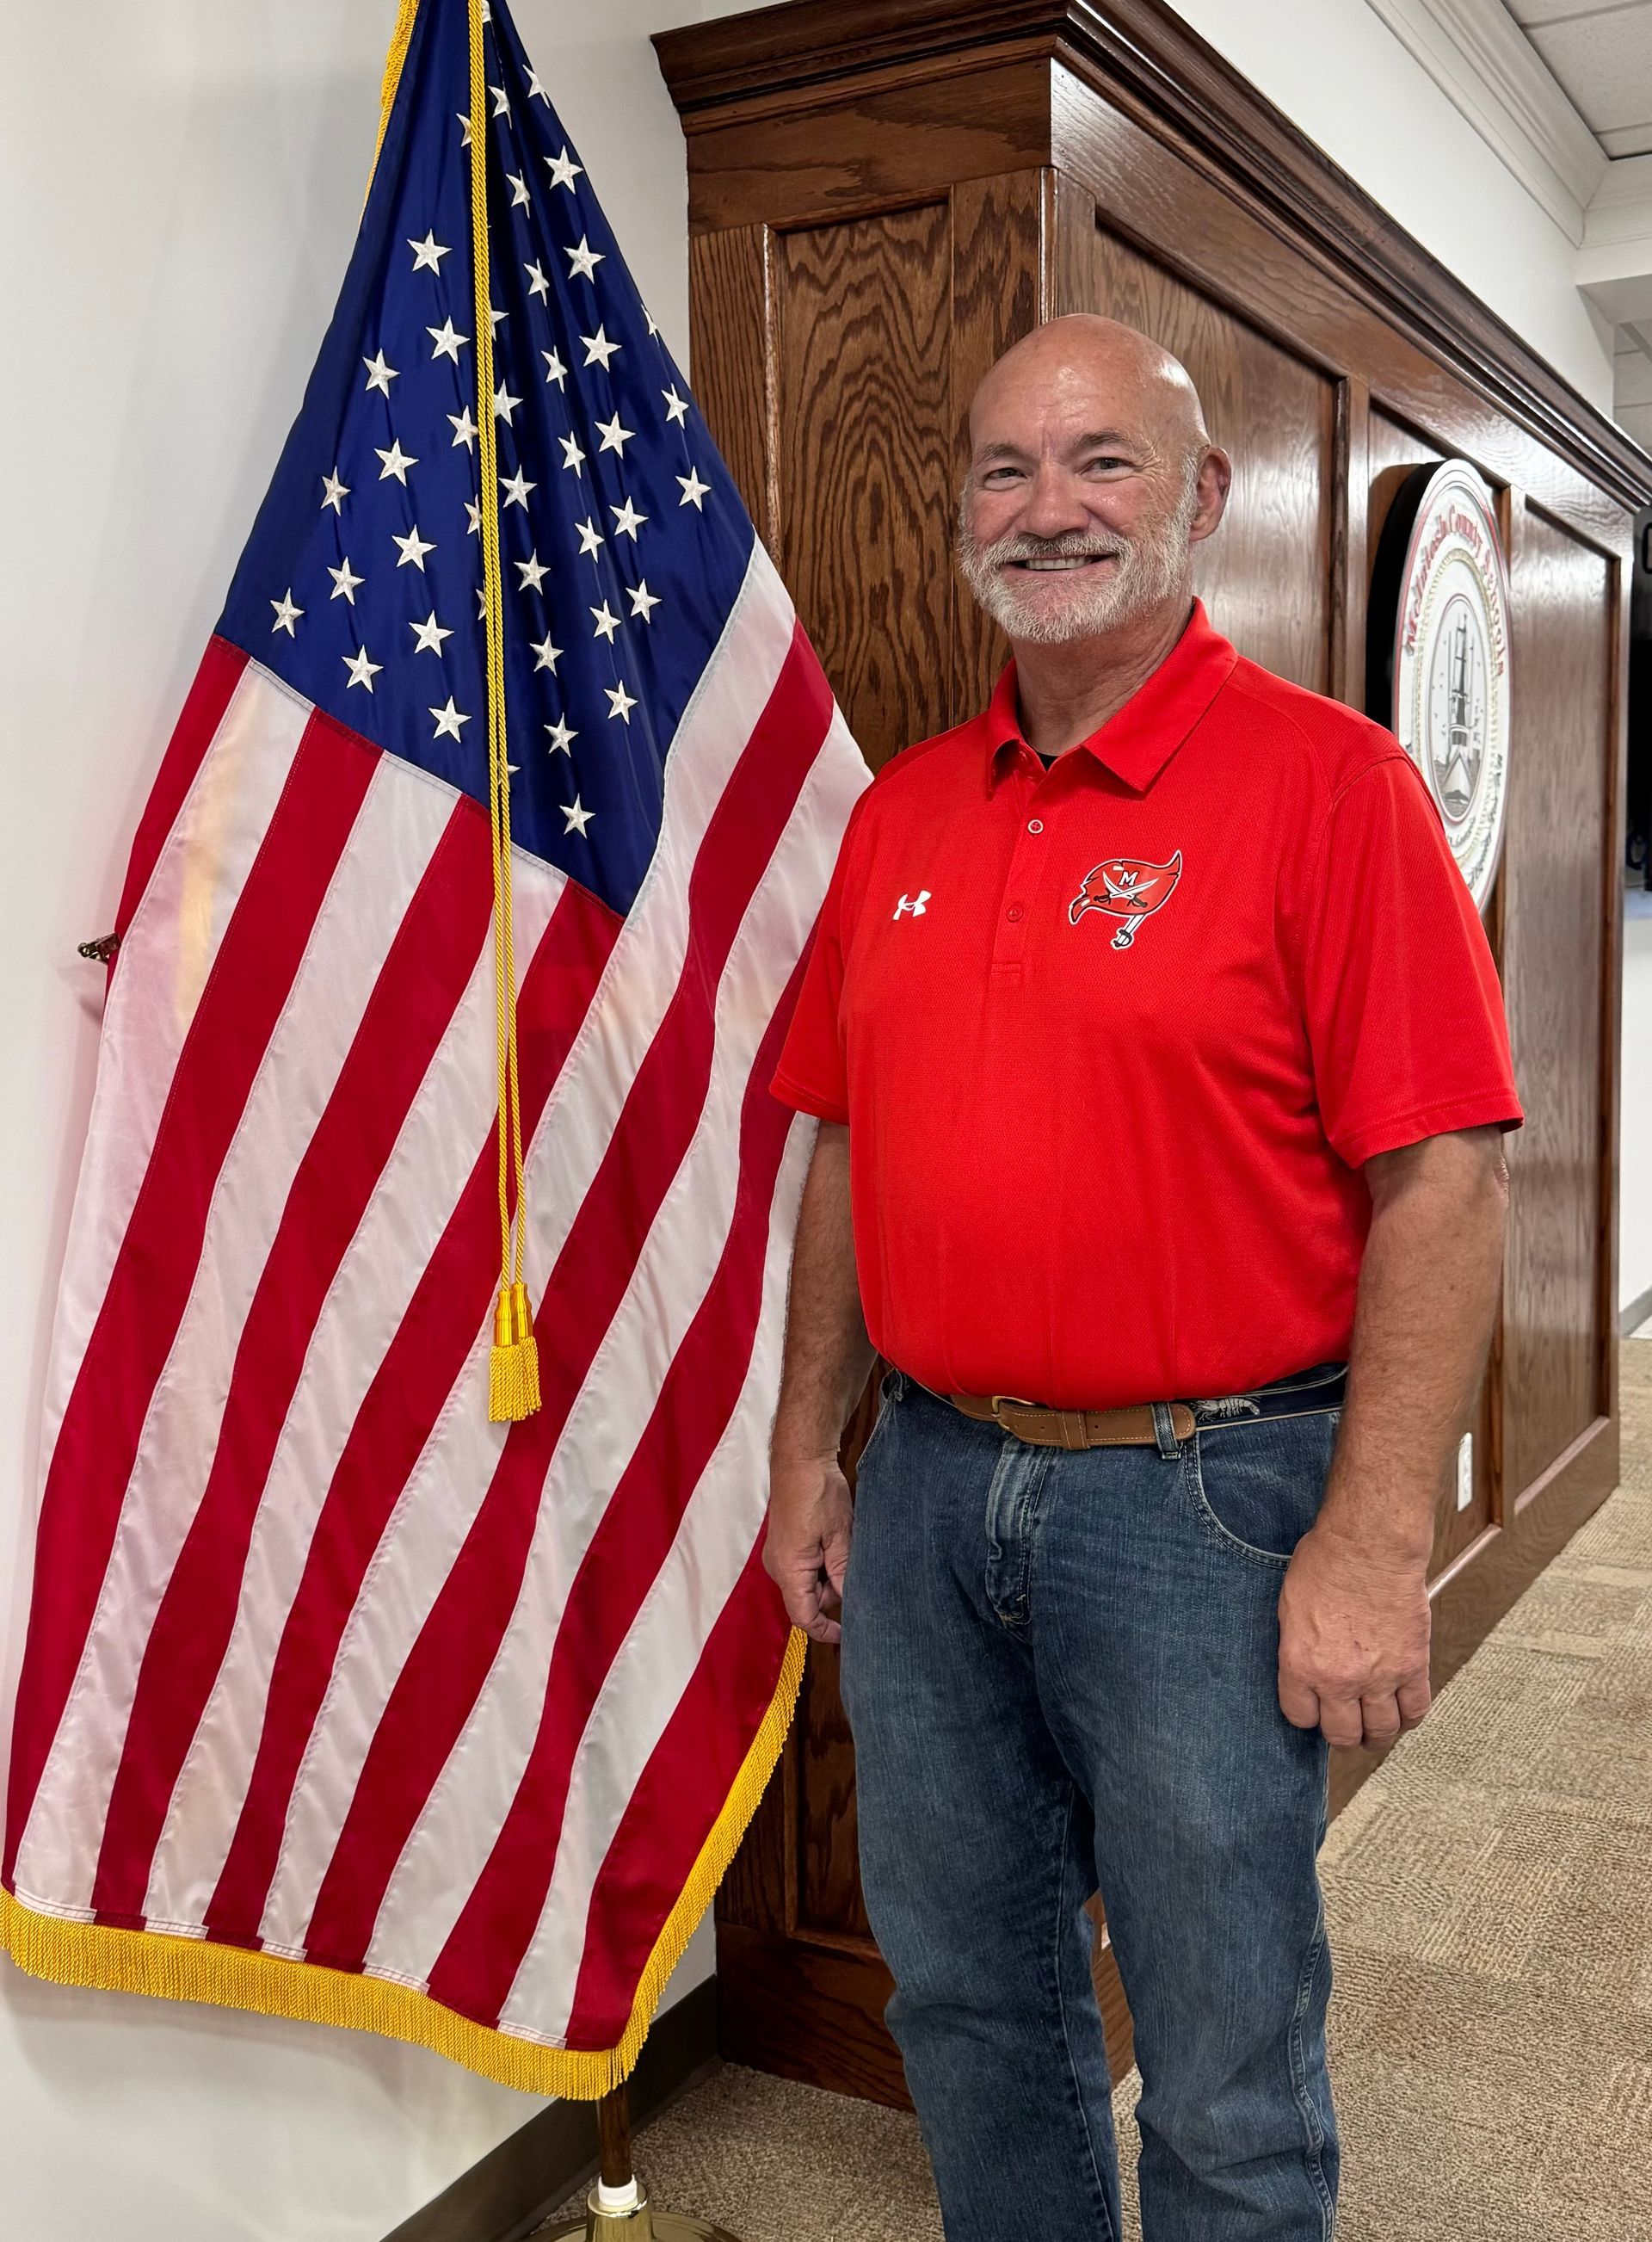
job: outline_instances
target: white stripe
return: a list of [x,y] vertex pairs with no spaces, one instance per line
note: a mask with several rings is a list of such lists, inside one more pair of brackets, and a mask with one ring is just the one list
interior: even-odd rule
[[97,1083],[69,1235],[51,1346],[43,1410],[43,1454],[50,1455],[150,1159],[176,1065],[221,936],[290,774],[311,707],[256,664],[248,662],[165,841],[126,934],[104,1019]]
[[761,1314],[748,1373],[733,1417],[695,1491],[676,1539],[603,1686],[575,1757],[554,1872],[538,1924],[501,2014],[500,2028],[554,2044],[564,2043],[582,1961],[592,1890],[621,1817],[761,1532],[766,1497],[766,1448],[779,1381],[786,1285],[799,1203],[815,1125],[799,1116],[791,1130],[771,1212]]
[[740,1172],[740,1118],[757,1051],[812,927],[848,812],[867,775],[857,752],[846,761],[826,746],[818,756],[734,942],[718,991],[712,1075],[697,1131],[652,1226],[625,1295],[572,1407],[538,1502],[534,1535],[518,1600],[492,1669],[405,1848],[376,1923],[367,1968],[425,1981],[486,1861],[527,1764],[545,1694],[553,1641],[580,1563],[652,1413],[674,1356],[713,1279],[729,1235]]
[[150,1628],[211,1470],[237,1346],[298,1167],[335,1084],[397,930],[451,816],[451,802],[435,788],[409,782],[390,758],[379,759],[330,883],[215,1185],[188,1302],[147,1411],[96,1613],[18,1856],[18,1878],[71,1906],[88,1902],[104,1822]]
[[[146,1911],[157,1926],[199,1923],[217,1884],[248,1788],[282,1628],[300,1581],[317,1520],[362,1402],[493,1126],[497,1101],[494,1053],[495,1001],[492,941],[485,939],[317,1319],[253,1525],[231,1642],[178,1779],[151,1869]],[[525,972],[568,883],[542,861],[518,855],[512,872],[518,969]],[[388,757],[399,785],[451,807],[452,798]]]
[[[688,883],[706,828],[789,653],[796,619],[759,544],[721,642],[686,712],[668,760],[661,836],[648,873],[526,1154],[526,1200],[531,1217],[529,1267],[542,1277],[554,1264],[603,1157],[635,1076],[677,989],[686,951]],[[484,1373],[488,1331],[483,1329],[399,1501],[376,1556],[371,1594],[358,1602],[342,1643],[291,1813],[260,1934],[271,1951],[297,1954],[389,1695],[487,1492],[503,1439],[475,1401]]]

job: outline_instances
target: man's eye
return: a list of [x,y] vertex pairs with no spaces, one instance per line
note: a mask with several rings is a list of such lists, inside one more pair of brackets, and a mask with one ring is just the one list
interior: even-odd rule
[[1121,457],[1115,455],[1098,455],[1086,463],[1089,468],[1107,471],[1118,468],[1127,468],[1130,463]]

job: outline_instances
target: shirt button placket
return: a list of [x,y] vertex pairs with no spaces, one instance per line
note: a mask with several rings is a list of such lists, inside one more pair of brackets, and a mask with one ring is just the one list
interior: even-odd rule
[[1046,829],[1042,816],[1022,815],[1004,889],[1004,899],[994,948],[994,966],[1019,972],[1025,952],[1029,909],[1043,876],[1041,839]]

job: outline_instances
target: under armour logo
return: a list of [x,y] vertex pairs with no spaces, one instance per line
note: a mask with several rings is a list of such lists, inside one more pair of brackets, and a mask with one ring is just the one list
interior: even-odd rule
[[915,899],[910,898],[903,892],[893,916],[897,922],[903,914],[924,916],[933,891],[924,889],[920,891]]

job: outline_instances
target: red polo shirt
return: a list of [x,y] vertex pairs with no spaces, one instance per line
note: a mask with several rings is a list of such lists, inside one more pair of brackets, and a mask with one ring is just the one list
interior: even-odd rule
[[868,1332],[883,1355],[936,1391],[1020,1396],[1067,1407],[1222,1395],[1348,1353],[1371,1200],[1358,1167],[1372,1155],[1448,1130],[1521,1122],[1498,977],[1479,918],[1423,780],[1393,736],[1341,704],[1294,687],[1238,656],[1197,604],[1172,654],[1111,720],[1047,771],[1020,735],[1012,663],[984,715],[895,756],[857,803],[846,833],[773,1090],[789,1105],[849,1125],[855,1255]]

